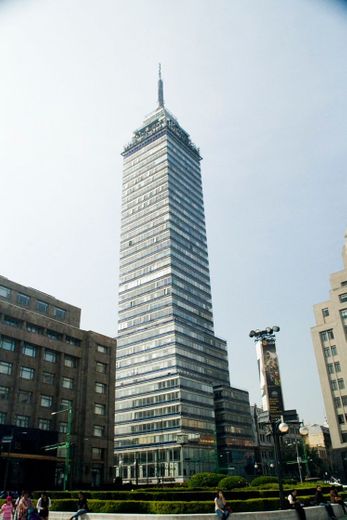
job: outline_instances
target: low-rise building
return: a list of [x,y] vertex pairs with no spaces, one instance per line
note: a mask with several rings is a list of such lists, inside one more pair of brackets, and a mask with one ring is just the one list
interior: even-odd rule
[[307,436],[305,438],[306,445],[310,450],[314,450],[323,463],[329,474],[334,474],[334,470],[331,449],[331,441],[329,428],[326,426],[315,424],[310,425],[306,425],[308,432]]
[[[6,477],[9,486],[33,485],[33,474],[42,481],[41,486],[56,485],[72,485],[97,486],[113,481],[113,463],[115,360],[116,340],[95,332],[82,330],[80,326],[81,309],[32,288],[21,285],[0,275],[0,435],[2,442],[0,465],[0,479]],[[15,443],[7,440],[26,436],[38,439],[40,431],[56,432],[57,443],[46,446],[41,441],[37,452],[30,443],[24,443],[25,449],[15,450]],[[47,463],[47,474],[34,472],[38,460]],[[61,445],[57,450],[55,444]]]
[[269,424],[268,412],[265,412],[255,404],[251,408],[253,423],[255,450],[254,470],[254,474],[258,475],[262,474],[267,475],[274,475],[276,470],[275,466],[274,445],[273,438],[270,425]]

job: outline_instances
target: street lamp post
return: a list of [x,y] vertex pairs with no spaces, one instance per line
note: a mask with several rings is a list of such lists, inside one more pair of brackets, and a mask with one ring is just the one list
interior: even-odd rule
[[303,451],[305,467],[306,467],[306,476],[309,477],[310,475],[308,460],[306,448],[305,437],[309,434],[309,430],[303,423],[302,425],[299,429],[299,432],[301,436],[302,442]]
[[13,438],[13,431],[12,434],[7,436],[4,436],[1,441],[1,446],[2,450],[0,451],[5,451],[4,447],[3,449],[2,447],[6,445],[7,445],[7,455],[4,476],[3,488],[5,492],[6,490],[9,471],[10,458],[10,454],[12,446]]
[[302,460],[299,454],[298,445],[299,441],[298,440],[294,440],[293,442],[286,443],[286,446],[290,446],[294,445],[295,447],[296,460],[298,468],[299,476],[301,484],[303,482],[302,469],[301,464]]
[[[55,445],[55,448],[64,447],[65,449],[64,471],[63,488],[64,492],[68,488],[68,484],[70,484],[71,464],[71,437],[72,429],[73,411],[71,406],[62,410],[50,413],[52,415],[56,415],[62,413],[67,412],[68,416],[67,417],[67,426],[65,439],[65,443]],[[54,449],[54,445],[49,448]]]
[[271,424],[272,434],[274,442],[274,450],[275,466],[278,479],[279,487],[280,508],[285,510],[285,499],[283,485],[283,480],[282,461],[280,443],[280,436],[288,433],[289,427],[282,418],[269,423]]
[[123,474],[123,461],[124,460],[120,459],[118,461],[118,476],[119,476],[121,480],[121,484],[122,484]]
[[177,443],[180,447],[180,465],[181,467],[180,472],[182,476],[182,481],[183,483],[185,479],[184,470],[184,445],[188,443],[188,438],[189,438],[187,434],[177,434],[177,438],[176,441]]
[[139,473],[139,468],[138,459],[137,455],[135,455],[134,466],[135,478],[136,488],[138,487]]
[[250,330],[249,337],[253,338],[257,346],[257,355],[262,395],[263,412],[267,412],[268,416],[266,424],[270,425],[274,444],[274,461],[279,483],[279,491],[280,505],[281,509],[285,509],[285,503],[283,485],[282,462],[280,442],[280,436],[288,432],[289,426],[283,420],[284,409],[278,359],[276,351],[275,340],[275,334],[281,330],[277,325],[263,329]]

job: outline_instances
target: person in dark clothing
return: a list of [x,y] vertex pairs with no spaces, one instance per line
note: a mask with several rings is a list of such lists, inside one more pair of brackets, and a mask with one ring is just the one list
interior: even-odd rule
[[291,508],[296,510],[299,519],[302,520],[306,520],[306,515],[305,511],[298,498],[297,497],[297,490],[293,490],[288,496],[288,501]]
[[73,515],[71,516],[69,520],[75,520],[79,517],[88,513],[89,509],[87,500],[84,494],[85,493],[79,492],[79,499],[77,503],[77,512]]
[[343,500],[342,497],[340,497],[337,491],[335,486],[332,486],[330,490],[330,497],[331,503],[335,503],[339,504],[342,508],[345,515],[347,512],[347,510]]
[[324,506],[328,514],[331,519],[336,520],[336,517],[334,513],[333,509],[331,505],[324,496],[323,494],[322,487],[317,485],[315,497],[315,501],[316,505]]
[[37,507],[38,513],[42,520],[48,520],[49,514],[49,509],[51,506],[51,500],[49,496],[48,496],[46,492],[43,492],[37,502]]

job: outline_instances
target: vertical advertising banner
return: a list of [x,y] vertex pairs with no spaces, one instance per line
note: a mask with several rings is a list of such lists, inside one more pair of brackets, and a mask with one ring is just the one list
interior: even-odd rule
[[263,410],[268,412],[271,421],[277,419],[283,414],[284,408],[280,375],[278,357],[276,352],[275,339],[262,339],[257,342],[256,347],[262,399]]

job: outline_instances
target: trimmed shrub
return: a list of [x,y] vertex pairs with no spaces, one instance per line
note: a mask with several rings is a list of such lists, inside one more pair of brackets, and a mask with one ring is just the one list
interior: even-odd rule
[[221,479],[218,484],[218,487],[224,490],[229,490],[235,488],[241,488],[246,486],[247,482],[242,476],[238,476],[234,475],[236,476],[227,476]]
[[211,501],[205,502],[151,502],[150,511],[153,514],[190,514],[209,513],[213,512],[214,507],[212,499]]
[[188,487],[194,488],[199,487],[205,488],[212,487],[216,487],[221,479],[225,476],[219,473],[205,472],[197,473],[191,477],[191,478],[188,482]]
[[273,498],[267,499],[256,498],[243,501],[233,501],[229,502],[234,512],[245,512],[266,511],[270,511],[279,509],[280,505],[279,498]]
[[89,500],[89,506],[92,512],[101,513],[150,513],[151,508],[150,508],[152,502],[133,500],[128,500],[114,501],[110,500],[106,501],[98,500]]
[[251,481],[251,486],[257,487],[261,486],[265,484],[272,483],[278,483],[278,481],[277,477],[271,476],[261,476],[257,477]]
[[[127,513],[150,514],[189,514],[212,513],[214,509],[212,497],[211,500],[205,501],[186,502],[182,501],[150,501],[128,500],[90,500],[89,505],[93,513]],[[279,498],[255,498],[247,500],[227,500],[234,512],[267,511],[279,509]],[[53,500],[51,510],[56,511],[75,511],[76,505],[74,501],[68,500]],[[306,497],[300,497],[306,501]]]
[[273,482],[275,483],[269,483],[261,485],[260,488],[262,490],[277,490],[278,493],[279,485],[280,484]]
[[254,498],[260,498],[260,493],[259,489],[253,489],[237,488],[239,489],[232,490],[225,493],[225,496],[233,500],[242,500],[242,501]]
[[[72,498],[73,494],[72,492],[68,491],[49,491],[48,494],[51,499],[65,499]],[[40,498],[42,491],[34,491],[31,496],[35,499],[36,499]],[[77,491],[75,495],[77,499],[78,493]]]
[[292,486],[297,486],[297,484],[298,484],[296,480],[291,478],[287,478],[283,480],[284,485],[285,484],[294,487]]
[[76,509],[76,502],[75,500],[67,499],[52,499],[51,510],[56,511],[75,511]]

